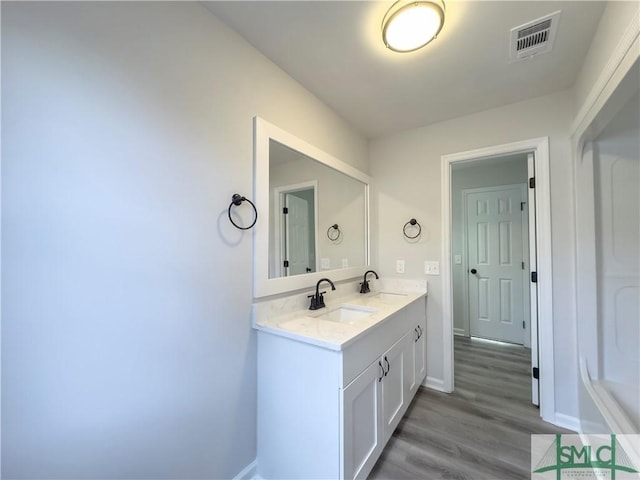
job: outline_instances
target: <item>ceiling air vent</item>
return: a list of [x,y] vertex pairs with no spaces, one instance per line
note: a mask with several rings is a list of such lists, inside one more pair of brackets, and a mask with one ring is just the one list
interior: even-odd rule
[[558,11],[510,30],[509,61],[512,62],[528,59],[536,55],[550,52],[552,50],[560,17],[561,11]]

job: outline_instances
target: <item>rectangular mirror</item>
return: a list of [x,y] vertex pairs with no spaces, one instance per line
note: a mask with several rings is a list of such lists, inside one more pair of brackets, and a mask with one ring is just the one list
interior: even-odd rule
[[255,196],[259,206],[268,205],[268,219],[259,217],[254,236],[254,297],[260,297],[314,286],[318,279],[326,276],[336,281],[360,276],[369,265],[369,196],[370,178],[358,170],[256,116],[254,120],[255,138]]

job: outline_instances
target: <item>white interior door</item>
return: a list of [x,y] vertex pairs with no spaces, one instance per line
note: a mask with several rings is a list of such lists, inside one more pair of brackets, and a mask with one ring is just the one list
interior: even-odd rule
[[[538,302],[537,281],[533,282],[530,275],[528,279],[529,287],[530,320],[531,355],[532,389],[532,403],[539,406],[539,388],[538,359],[539,355],[538,338]],[[535,188],[530,184],[528,189],[528,225],[529,247],[529,272],[537,272],[537,258],[536,254],[537,250],[536,229]],[[535,179],[535,161],[533,153],[528,153],[528,179]]]
[[469,190],[465,192],[466,206],[469,309],[470,333],[474,336],[519,344],[523,344],[525,327],[523,303],[525,299],[524,278],[523,271],[525,267],[523,245],[523,210],[526,203],[524,185],[513,185]]
[[285,206],[287,210],[285,217],[285,257],[288,262],[287,275],[295,275],[305,273],[312,271],[310,263],[310,254],[311,230],[309,210],[309,202],[304,199],[288,193],[285,196]]

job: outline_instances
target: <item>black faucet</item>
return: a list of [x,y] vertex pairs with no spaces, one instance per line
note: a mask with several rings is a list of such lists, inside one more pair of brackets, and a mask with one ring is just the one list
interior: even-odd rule
[[315,310],[326,307],[325,306],[323,294],[327,292],[319,292],[320,284],[324,281],[328,282],[331,286],[331,290],[336,290],[334,283],[330,279],[326,278],[322,278],[317,282],[316,287],[316,291],[314,295],[310,295],[307,297],[311,299],[309,310]]
[[365,294],[370,292],[369,284],[367,280],[367,276],[370,272],[374,274],[376,279],[380,279],[379,278],[378,274],[374,271],[372,270],[368,270],[370,271],[365,272],[364,276],[363,281],[360,285],[361,285],[360,294]]

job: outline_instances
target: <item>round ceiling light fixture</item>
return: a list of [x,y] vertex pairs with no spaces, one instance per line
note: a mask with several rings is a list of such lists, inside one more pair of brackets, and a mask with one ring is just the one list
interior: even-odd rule
[[444,25],[445,9],[444,2],[434,1],[414,1],[399,0],[392,5],[383,18],[382,27],[383,43],[391,50],[398,52],[411,52],[419,49],[431,42],[439,33]]

